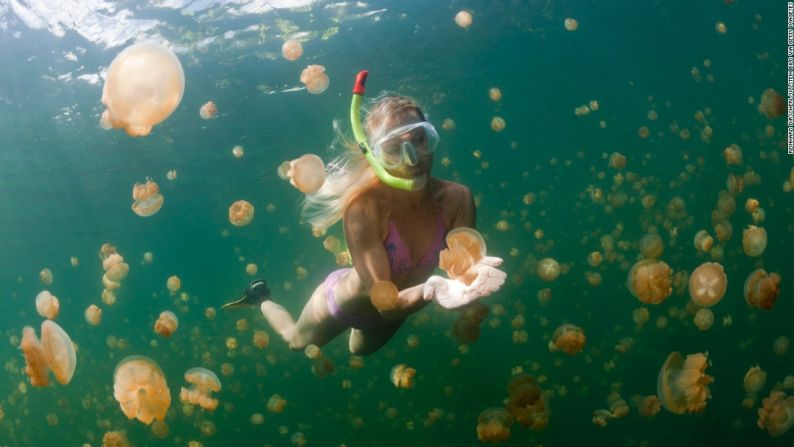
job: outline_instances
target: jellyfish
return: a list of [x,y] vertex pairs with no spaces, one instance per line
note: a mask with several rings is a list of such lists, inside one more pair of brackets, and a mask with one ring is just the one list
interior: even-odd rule
[[776,355],[781,356],[785,356],[790,346],[790,339],[785,336],[778,336],[773,343],[773,351]]
[[316,94],[321,94],[329,87],[329,78],[325,71],[325,67],[321,65],[308,65],[302,72],[300,76],[300,82],[304,83],[309,93]]
[[108,68],[102,95],[102,102],[107,108],[102,114],[100,125],[104,128],[123,128],[131,136],[144,136],[149,134],[153,126],[165,120],[176,108],[180,102],[184,91],[184,74],[181,64],[177,58],[169,49],[154,43],[141,43],[130,46],[117,55]]
[[576,31],[578,28],[578,22],[576,19],[570,18],[566,18],[564,21],[564,26],[567,31]]
[[723,155],[727,165],[742,165],[742,152],[740,147],[736,144],[732,144],[723,150]]
[[726,34],[727,32],[727,28],[724,22],[718,21],[717,23],[716,21],[715,27],[716,31],[720,34]]
[[492,130],[496,132],[500,132],[505,129],[506,125],[506,124],[505,120],[501,117],[497,116],[492,118],[491,122],[491,126]]
[[713,239],[706,230],[701,230],[696,233],[694,240],[694,244],[695,248],[699,251],[705,252],[709,252],[713,246]]
[[36,295],[35,302],[37,312],[42,316],[50,320],[53,320],[59,315],[60,305],[58,298],[45,289]]
[[253,345],[260,349],[265,349],[269,344],[269,336],[267,332],[260,330],[256,330],[253,335]]
[[199,114],[202,119],[207,120],[215,118],[217,114],[218,110],[216,105],[213,101],[209,101],[200,107]]
[[58,382],[64,385],[68,384],[72,379],[76,366],[76,355],[73,343],[66,332],[56,323],[50,320],[45,320],[41,326],[41,343],[46,360],[49,367],[55,375]]
[[49,370],[42,346],[36,336],[35,329],[26,325],[23,329],[23,334],[20,347],[24,355],[26,365],[25,372],[29,379],[32,386],[43,387],[49,385]]
[[652,259],[656,259],[662,255],[664,248],[662,238],[656,233],[653,232],[643,235],[639,242],[639,247],[640,251],[645,258]]
[[524,427],[527,427],[537,431],[542,430],[548,423],[549,413],[542,390],[533,376],[523,373],[514,376],[508,386],[508,391],[509,397],[506,403],[506,408],[516,421]]
[[314,154],[306,154],[295,160],[292,160],[289,164],[289,168],[286,174],[290,181],[290,183],[303,193],[313,193],[320,189],[325,181],[325,166],[321,158]]
[[465,307],[458,318],[453,325],[453,335],[458,342],[462,344],[472,343],[478,339],[480,334],[480,328],[482,323],[489,313],[489,308],[480,302],[477,301]]
[[136,418],[147,425],[151,424],[154,419],[163,421],[171,402],[171,398],[164,374],[158,365],[152,360],[143,356],[129,356],[121,361],[116,367],[114,373],[114,397],[119,403],[124,414],[130,419]]
[[102,312],[101,308],[91,303],[86,309],[84,315],[86,320],[90,325],[94,326],[98,326],[101,322]]
[[765,115],[767,118],[772,119],[784,115],[786,112],[786,101],[778,92],[771,88],[768,88],[762,93],[761,102],[758,107],[759,112]]
[[398,303],[398,299],[399,289],[390,281],[376,281],[370,289],[370,296],[373,306],[380,311],[385,311],[394,309]]
[[555,259],[551,258],[545,258],[540,260],[537,264],[536,271],[541,280],[548,282],[551,282],[557,279],[560,273],[560,265]]
[[129,265],[123,262],[119,262],[106,271],[105,276],[108,281],[119,282],[123,280],[127,277],[129,270]]
[[768,397],[763,400],[762,407],[758,409],[758,419],[757,423],[759,428],[767,430],[771,437],[779,437],[786,433],[794,424],[794,396],[787,396],[785,392],[781,391],[772,391]]
[[718,263],[706,262],[695,269],[690,276],[689,281],[689,291],[691,299],[698,305],[702,307],[709,307],[718,303],[725,295],[727,288],[727,277],[721,264]]
[[133,188],[133,198],[134,202],[131,209],[138,215],[142,217],[148,217],[153,215],[159,211],[163,204],[164,200],[163,196],[159,193],[159,187],[152,179],[147,179],[146,184],[140,184],[136,183]]
[[284,42],[281,49],[282,55],[286,60],[290,61],[294,61],[300,58],[303,53],[303,49],[302,45],[299,41],[290,39]]
[[268,400],[266,407],[272,413],[282,413],[287,403],[287,401],[283,397],[278,394],[273,394]]
[[165,337],[169,337],[177,330],[178,326],[178,319],[174,313],[170,311],[164,311],[160,313],[160,314],[154,325],[154,331],[158,334]]
[[181,281],[179,277],[175,275],[172,275],[167,279],[166,286],[169,291],[171,294],[175,294],[181,287]]
[[252,220],[254,216],[254,207],[248,202],[244,200],[238,200],[231,205],[229,209],[229,221],[235,226],[239,227],[248,225]]
[[582,350],[586,342],[586,338],[584,332],[581,328],[571,324],[563,324],[556,329],[549,344],[549,350],[553,352],[558,351],[562,351],[569,355],[575,355]]
[[762,389],[766,382],[767,377],[767,373],[761,369],[758,365],[757,365],[748,369],[748,370],[743,380],[743,384],[744,390],[748,393],[756,394]]
[[450,131],[455,129],[455,122],[451,118],[447,118],[443,120],[442,124],[442,128],[445,130]]
[[414,377],[416,373],[416,369],[411,368],[404,364],[397,364],[392,369],[390,373],[391,382],[398,388],[412,388],[414,384]]
[[468,28],[472,23],[472,14],[465,10],[461,10],[455,15],[454,20],[457,25],[462,28]]
[[700,308],[695,314],[693,319],[696,326],[699,330],[703,331],[707,330],[711,328],[714,322],[714,316],[713,311],[707,308]]
[[459,280],[468,285],[472,283],[476,277],[476,272],[469,272],[470,268],[478,262],[485,256],[486,250],[485,242],[480,233],[471,228],[465,227],[459,227],[452,230],[447,234],[446,239],[447,248],[441,251],[439,255],[439,268],[446,271],[449,278]]
[[658,304],[662,302],[672,293],[671,280],[671,270],[667,264],[662,261],[645,259],[635,263],[629,271],[627,285],[631,293],[642,302],[648,304]]
[[233,156],[238,159],[242,158],[244,155],[244,149],[241,145],[237,145],[233,147],[232,152]]
[[513,423],[513,419],[509,412],[503,408],[495,407],[484,410],[479,414],[477,422],[476,430],[479,441],[492,443],[495,444],[509,439],[511,431],[510,428]]
[[102,442],[102,447],[132,447],[125,433],[118,431],[108,431],[103,435]]
[[217,376],[211,371],[205,368],[199,367],[195,367],[186,371],[184,376],[186,381],[193,385],[188,389],[182,387],[180,391],[180,400],[193,405],[197,405],[206,410],[212,411],[216,409],[218,404],[218,400],[211,397],[211,392],[219,392],[221,389],[221,383]]
[[642,397],[637,396],[636,403],[637,408],[640,415],[644,417],[649,418],[655,416],[661,409],[662,403],[656,395],[650,395]]
[[502,94],[501,90],[497,87],[493,87],[489,89],[489,97],[492,101],[496,102],[500,101],[502,97]]
[[277,170],[277,174],[280,179],[285,180],[290,180],[290,177],[288,176],[288,172],[291,168],[291,161],[284,161],[278,166]]
[[781,278],[777,273],[768,274],[764,269],[757,269],[749,274],[744,284],[744,294],[747,304],[752,307],[756,307],[764,309],[771,309],[774,305],[780,292],[779,285]]
[[767,245],[767,234],[765,229],[761,227],[757,227],[751,224],[748,228],[743,230],[743,236],[742,243],[744,252],[747,256],[754,257],[760,256],[764,251]]
[[663,406],[669,411],[676,414],[704,412],[707,401],[711,396],[708,385],[713,382],[713,377],[705,374],[705,370],[708,365],[707,353],[698,353],[687,355],[686,359],[678,352],[672,352],[665,361],[659,373],[657,383],[657,394]]
[[618,170],[623,169],[626,165],[627,161],[626,157],[622,154],[618,152],[613,152],[609,157],[609,161],[608,163],[611,168]]
[[44,285],[48,285],[52,284],[53,280],[53,275],[51,270],[47,268],[45,268],[40,271],[39,276],[40,282]]

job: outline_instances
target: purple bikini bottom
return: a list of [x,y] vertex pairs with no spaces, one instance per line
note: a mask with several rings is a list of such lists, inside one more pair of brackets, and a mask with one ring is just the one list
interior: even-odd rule
[[335,320],[346,326],[362,330],[377,329],[393,325],[399,321],[387,320],[379,314],[367,315],[344,311],[339,307],[334,293],[333,288],[336,283],[351,268],[344,268],[334,271],[329,274],[324,282],[326,296],[326,300],[329,311]]

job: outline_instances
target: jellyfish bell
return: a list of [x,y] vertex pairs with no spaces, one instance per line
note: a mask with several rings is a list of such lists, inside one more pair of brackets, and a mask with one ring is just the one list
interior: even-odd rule
[[50,320],[53,320],[59,315],[60,305],[58,298],[53,295],[48,291],[44,290],[37,294],[35,301],[37,312],[42,316]]
[[633,265],[628,274],[627,286],[630,292],[638,299],[644,303],[649,304],[659,304],[672,294],[671,277],[672,271],[667,264],[662,261],[643,259]]
[[140,184],[136,183],[133,188],[133,198],[134,202],[131,208],[138,216],[145,217],[152,216],[160,210],[164,201],[164,197],[160,194],[158,185],[153,180],[147,180],[146,184]]
[[325,71],[325,67],[321,65],[308,65],[302,72],[300,76],[300,82],[304,83],[309,93],[314,94],[321,94],[329,87],[329,78]]
[[556,329],[549,344],[549,350],[553,352],[556,351],[562,351],[569,355],[575,355],[582,350],[586,342],[586,338],[584,332],[580,327],[570,324],[563,324]]
[[744,296],[746,301],[749,306],[765,309],[771,309],[774,305],[780,292],[779,285],[781,278],[779,274],[775,273],[768,274],[764,269],[757,269],[749,274],[744,284]]
[[784,391],[775,390],[771,392],[769,396],[763,400],[762,406],[758,410],[758,419],[757,423],[758,427],[767,431],[771,437],[779,437],[786,433],[794,424],[794,396],[787,396]]
[[759,112],[763,114],[770,119],[776,118],[785,114],[786,112],[786,101],[781,94],[771,88],[767,88],[762,94],[761,101],[758,107]]
[[84,315],[86,322],[93,326],[98,326],[101,322],[102,310],[97,306],[91,303],[86,309]]
[[229,209],[229,220],[232,225],[240,227],[248,225],[252,220],[254,216],[254,207],[248,202],[244,200],[238,200],[231,205]]
[[202,105],[199,110],[200,117],[205,120],[212,119],[216,117],[218,110],[216,105],[213,101],[209,101]]
[[462,28],[468,28],[472,23],[473,19],[471,13],[465,10],[460,10],[455,16],[454,20],[457,25]]
[[291,39],[284,42],[281,49],[282,55],[286,60],[290,61],[294,61],[298,59],[302,56],[303,52],[303,48],[301,42]]
[[476,273],[469,271],[471,267],[481,260],[486,255],[486,247],[485,242],[480,233],[473,229],[468,227],[459,227],[450,231],[446,237],[447,248],[441,251],[439,255],[439,268],[446,271],[449,279],[459,279],[467,285],[470,285],[476,277]]
[[510,437],[511,432],[510,428],[513,423],[513,418],[505,408],[494,407],[483,410],[479,415],[476,428],[478,440],[482,442],[489,442],[494,444],[508,440]]
[[759,256],[764,252],[767,245],[767,234],[765,229],[761,227],[757,227],[751,224],[748,228],[743,230],[743,237],[742,241],[744,253],[748,256],[753,257]]
[[182,99],[185,81],[182,66],[177,57],[166,47],[153,43],[139,43],[126,48],[115,57],[108,69],[102,95],[102,102],[107,108],[102,114],[101,123],[102,127],[122,128],[131,136],[144,136],[149,134],[153,126],[162,122],[174,111]]
[[552,258],[544,258],[539,261],[536,268],[536,271],[541,280],[548,282],[551,282],[557,279],[560,273],[560,267],[559,262]]
[[291,167],[291,161],[284,161],[278,166],[277,170],[277,174],[280,179],[285,180],[290,180],[288,173],[290,171]]
[[577,20],[573,18],[566,18],[564,21],[564,26],[567,31],[575,31],[578,29],[578,25],[579,25]]
[[662,255],[664,248],[663,242],[658,233],[653,232],[644,234],[639,242],[639,248],[644,257],[650,259],[656,259]]
[[212,411],[216,409],[218,404],[218,400],[211,397],[211,392],[219,392],[222,386],[220,381],[215,373],[205,368],[199,367],[195,367],[186,371],[184,375],[186,381],[193,385],[188,389],[181,386],[180,395],[180,400],[193,405],[197,405],[206,410]]
[[393,282],[389,281],[376,281],[370,289],[370,296],[373,306],[380,311],[384,311],[393,310],[398,303],[399,290]]
[[160,313],[160,314],[154,325],[154,331],[158,334],[165,337],[169,337],[177,330],[178,326],[178,319],[174,313],[170,311],[164,311]]
[[158,365],[150,359],[142,356],[131,356],[122,360],[116,367],[114,373],[114,397],[119,403],[124,414],[130,419],[136,418],[147,425],[151,424],[155,419],[163,421],[171,402],[171,398],[164,374]]
[[123,280],[127,277],[129,270],[129,265],[123,262],[121,262],[106,271],[105,275],[109,281],[119,282]]
[[50,320],[45,320],[41,326],[41,343],[45,357],[48,365],[56,377],[57,381],[62,384],[68,384],[72,379],[76,366],[76,355],[74,347],[71,340],[66,332],[56,323]]
[[748,393],[758,393],[762,389],[766,382],[767,377],[767,373],[761,369],[758,365],[756,365],[748,369],[743,380],[743,384],[744,390]]
[[391,369],[390,376],[391,380],[395,387],[400,388],[412,388],[414,384],[414,377],[416,373],[416,370],[404,364],[397,364]]
[[689,278],[689,291],[691,299],[698,305],[702,307],[709,307],[718,303],[725,295],[727,288],[727,277],[721,264],[711,262],[707,262],[697,267],[692,273]]
[[286,175],[290,179],[290,183],[302,192],[307,194],[315,192],[320,189],[325,181],[325,166],[321,158],[314,154],[305,154],[299,158],[290,162]]
[[690,354],[685,358],[678,352],[672,352],[667,358],[660,370],[657,381],[657,394],[663,406],[669,411],[676,414],[704,412],[707,401],[711,396],[708,385],[713,382],[713,377],[705,374],[705,370],[708,365],[707,354],[701,353]]

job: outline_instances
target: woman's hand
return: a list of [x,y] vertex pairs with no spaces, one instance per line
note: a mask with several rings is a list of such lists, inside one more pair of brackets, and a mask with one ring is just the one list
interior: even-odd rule
[[498,291],[504,283],[506,278],[506,273],[496,268],[504,261],[500,257],[484,257],[480,262],[469,269],[478,274],[470,286],[458,280],[452,280],[435,275],[428,278],[423,289],[423,299],[428,300],[435,298],[439,305],[448,309],[455,309],[466,305],[482,297]]

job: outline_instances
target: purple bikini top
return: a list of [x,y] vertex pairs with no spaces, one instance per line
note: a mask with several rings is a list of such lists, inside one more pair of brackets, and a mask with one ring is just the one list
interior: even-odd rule
[[434,238],[429,248],[418,262],[415,267],[411,265],[412,261],[410,252],[408,247],[402,239],[394,223],[390,218],[388,234],[384,244],[386,250],[392,276],[402,274],[412,270],[423,270],[437,266],[439,261],[439,254],[441,250],[445,248],[445,238],[447,231],[441,212],[437,213],[437,221]]

